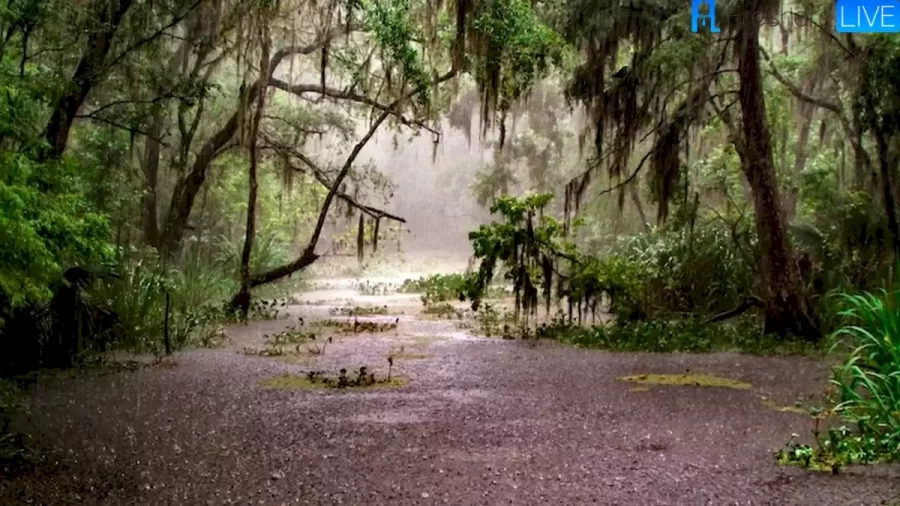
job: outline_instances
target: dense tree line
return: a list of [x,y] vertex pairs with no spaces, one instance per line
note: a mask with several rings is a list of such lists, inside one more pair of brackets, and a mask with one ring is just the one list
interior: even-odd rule
[[[895,174],[900,146],[897,70],[900,54],[896,38],[835,33],[833,2],[718,1],[718,33],[691,33],[689,5],[664,1],[384,0],[92,0],[86,1],[6,0],[0,8],[0,68],[4,100],[0,104],[0,309],[4,340],[15,340],[13,321],[38,321],[75,267],[103,280],[109,291],[135,291],[192,266],[225,272],[214,296],[182,297],[176,305],[184,310],[221,298],[246,316],[254,290],[303,270],[320,258],[322,231],[342,217],[353,223],[359,251],[403,218],[381,209],[392,185],[358,155],[380,129],[422,133],[439,143],[443,125],[459,127],[472,137],[470,116],[479,117],[481,139],[492,138],[493,163],[481,172],[475,190],[482,204],[524,188],[557,194],[555,213],[580,246],[600,252],[606,244],[604,223],[615,221],[614,236],[690,233],[684,258],[697,258],[692,239],[706,217],[717,217],[730,237],[723,245],[747,253],[759,272],[734,291],[735,302],[760,301],[768,332],[818,339],[823,329],[817,298],[829,289],[847,285],[870,287],[882,282],[900,250]],[[57,315],[44,334],[71,333]],[[780,9],[808,22],[788,24]],[[108,307],[125,298],[110,294]],[[621,227],[623,214],[635,227]],[[133,333],[141,324],[122,324]]]

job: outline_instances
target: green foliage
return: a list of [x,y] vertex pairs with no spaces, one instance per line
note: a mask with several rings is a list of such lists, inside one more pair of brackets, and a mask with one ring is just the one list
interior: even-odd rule
[[466,291],[471,279],[471,275],[461,274],[436,274],[425,277],[417,279],[406,279],[398,290],[403,293],[422,293],[422,303],[427,306],[451,300],[464,300]]
[[881,205],[864,192],[850,192],[846,194],[823,197],[822,205],[813,212],[808,213],[791,227],[792,236],[800,251],[809,255],[815,266],[811,281],[818,286],[815,292],[822,293],[835,289],[842,290],[851,288],[872,289],[886,279],[892,263],[888,249],[883,247],[883,234],[886,229],[886,219]]
[[162,350],[165,325],[166,293],[169,293],[169,333],[172,346],[177,350],[190,344],[211,345],[221,333],[220,325],[226,318],[224,303],[233,292],[236,284],[234,280],[224,275],[219,266],[190,263],[179,269],[174,268],[165,270],[155,261],[137,261],[122,266],[117,277],[109,281],[100,283],[93,296],[117,315],[122,332],[122,341],[116,344],[135,351],[147,351],[158,352]]
[[896,69],[900,67],[900,44],[896,37],[885,34],[880,34],[871,37],[867,57],[862,68],[862,73],[860,77],[861,87],[857,100],[862,113],[862,118],[866,125],[873,128],[880,129],[887,135],[900,133],[900,77]]
[[[816,447],[796,443],[793,439],[775,455],[780,463],[797,465],[814,469],[829,469],[836,473],[843,465],[876,463],[900,459],[900,339],[900,291],[883,291],[879,295],[864,293],[857,295],[845,294],[841,296],[847,308],[842,314],[848,323],[833,334],[833,350],[839,350],[846,358],[833,371],[832,387],[834,404],[829,410],[816,410],[813,434],[816,440]],[[829,427],[823,435],[819,426],[833,414],[852,427]]]
[[544,193],[521,198],[505,197],[498,198],[490,209],[491,213],[502,215],[503,221],[480,226],[478,230],[469,233],[475,257],[482,260],[477,275],[470,277],[464,295],[473,301],[473,309],[477,309],[494,276],[495,269],[499,263],[506,279],[512,282],[517,312],[520,308],[526,313],[537,309],[537,286],[542,286],[549,305],[553,257],[562,252],[562,226],[551,217],[544,215],[544,209],[552,199],[552,194]]
[[893,455],[900,458],[900,291],[883,292],[881,297],[870,294],[844,296],[850,308],[842,314],[854,323],[843,328],[835,334],[839,342],[849,347],[850,356],[843,365],[835,370],[834,384],[838,387],[839,404],[834,408],[842,417],[855,425],[863,437],[872,437],[893,445]]
[[27,155],[0,151],[0,264],[4,265],[0,273],[0,317],[12,309],[49,300],[51,293],[51,285],[59,279],[65,269],[74,265],[94,266],[112,259],[112,249],[108,243],[109,229],[107,217],[92,210],[83,192],[83,184],[79,177],[78,168],[68,163],[39,163]]
[[712,324],[693,317],[675,320],[618,321],[614,323],[586,328],[571,324],[560,318],[551,325],[538,330],[538,337],[547,337],[585,348],[621,351],[637,351],[661,353],[682,352],[706,353],[718,351],[737,352],[766,355],[771,354],[801,354],[813,351],[807,344],[787,342],[766,337],[755,319],[749,318],[741,319],[734,323]]
[[[412,4],[410,0],[383,0],[375,1],[363,0],[362,4],[366,14],[365,19],[377,42],[383,46],[385,53],[383,57],[387,66],[397,65],[401,72],[400,78],[410,84],[410,89],[428,88],[428,77],[423,66],[422,56],[412,41],[421,40],[425,37],[412,21],[411,12]],[[424,105],[428,105],[430,95],[425,92],[415,97]],[[391,80],[388,76],[387,83],[391,86]]]
[[[645,294],[646,272],[641,264],[623,257],[615,255],[602,259],[581,255],[578,262],[570,266],[568,297],[576,303],[598,300],[598,295],[608,295],[610,303],[610,312],[620,319],[625,320],[639,319],[645,312]],[[595,313],[596,308],[592,306],[590,310]]]
[[645,311],[716,313],[734,308],[752,294],[756,280],[755,239],[750,221],[736,221],[730,226],[724,226],[717,221],[701,222],[695,228],[662,229],[633,236],[622,241],[616,251],[632,265],[631,276],[640,278],[640,282],[633,280],[629,286],[642,303]]
[[481,88],[484,117],[488,118],[487,114],[497,108],[501,111],[507,111],[512,104],[530,90],[540,77],[546,74],[550,66],[561,64],[565,47],[561,38],[550,28],[541,22],[532,8],[532,4],[525,0],[484,0],[473,16],[471,27],[474,38],[472,52],[474,56],[474,77]]

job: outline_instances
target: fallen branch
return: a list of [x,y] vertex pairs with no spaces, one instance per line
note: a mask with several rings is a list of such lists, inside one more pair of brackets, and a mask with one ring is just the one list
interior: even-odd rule
[[703,325],[729,319],[733,317],[741,314],[754,307],[763,307],[763,301],[759,297],[751,295],[736,307],[730,310],[712,316],[702,321]]

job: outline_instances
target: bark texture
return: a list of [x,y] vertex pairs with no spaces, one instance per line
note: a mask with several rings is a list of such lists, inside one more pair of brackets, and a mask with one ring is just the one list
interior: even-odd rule
[[741,105],[744,147],[740,151],[743,171],[751,187],[756,217],[756,226],[760,244],[760,267],[765,286],[765,332],[784,336],[789,333],[809,339],[821,338],[818,323],[801,286],[799,272],[793,256],[792,246],[786,228],[784,211],[779,193],[769,132],[767,124],[760,65],[759,26],[753,15],[761,10],[760,0],[743,0],[744,14],[740,19],[736,45],[740,83],[739,101]]

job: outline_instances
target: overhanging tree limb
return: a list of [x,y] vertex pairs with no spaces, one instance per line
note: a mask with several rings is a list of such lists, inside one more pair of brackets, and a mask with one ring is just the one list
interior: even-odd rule
[[329,41],[359,29],[357,25],[340,26],[329,31],[315,42],[305,46],[292,46],[280,49],[273,54],[270,61],[268,75],[260,77],[248,88],[248,96],[238,101],[238,106],[228,120],[201,148],[195,158],[190,171],[176,185],[169,208],[161,246],[165,255],[176,251],[181,240],[192,208],[197,195],[206,179],[208,168],[217,157],[225,151],[224,147],[229,144],[237,131],[239,119],[245,112],[246,104],[253,103],[258,94],[262,92],[280,65],[286,58],[296,55],[307,55],[316,51]]
[[769,64],[769,73],[787,89],[797,99],[820,107],[836,114],[848,139],[855,153],[865,168],[871,168],[871,159],[868,153],[858,140],[860,136],[857,128],[852,125],[847,117],[844,113],[844,110],[840,103],[832,102],[806,94],[795,84],[790,81],[780,73],[765,50],[760,47],[760,53]]
[[355,160],[362,149],[369,141],[386,118],[390,115],[390,111],[383,111],[376,121],[371,125],[367,133],[354,147],[344,164],[325,198],[320,211],[314,231],[304,251],[300,257],[292,262],[254,276],[251,281],[251,288],[274,281],[293,273],[306,267],[315,261],[318,257],[314,250],[322,231],[329,212],[330,206],[338,191],[340,185],[349,172]]
[[307,267],[318,259],[319,255],[315,253],[315,249],[325,224],[332,202],[337,195],[342,182],[350,172],[354,162],[363,148],[375,134],[377,130],[387,117],[396,113],[396,108],[403,102],[427,90],[431,86],[435,86],[453,78],[460,72],[455,66],[446,73],[436,78],[429,83],[424,84],[401,96],[388,105],[371,125],[366,134],[354,147],[335,179],[322,205],[315,228],[301,256],[292,262],[259,274],[253,277],[251,281],[251,288],[275,281]]
[[[302,169],[291,164],[289,158],[293,157],[298,159],[311,169],[311,172],[314,178],[325,187],[330,189],[334,184],[327,179],[324,171],[311,159],[303,153],[295,149],[289,147],[278,145],[267,139],[268,148],[273,150],[283,157],[293,170],[300,172],[306,172]],[[353,197],[345,192],[338,191],[336,195],[339,199],[373,218],[385,218],[402,223],[406,223],[405,219],[401,217],[371,206],[359,202]]]
[[[389,106],[381,103],[369,97],[350,91],[344,91],[326,87],[323,87],[319,84],[296,84],[292,85],[277,79],[270,79],[269,85],[278,89],[300,96],[307,93],[314,93],[331,98],[351,101],[370,106],[378,110],[385,111],[389,110]],[[415,119],[409,119],[398,112],[392,112],[401,123],[411,128],[422,128],[436,135],[442,135],[438,131],[430,127],[423,122]]]

